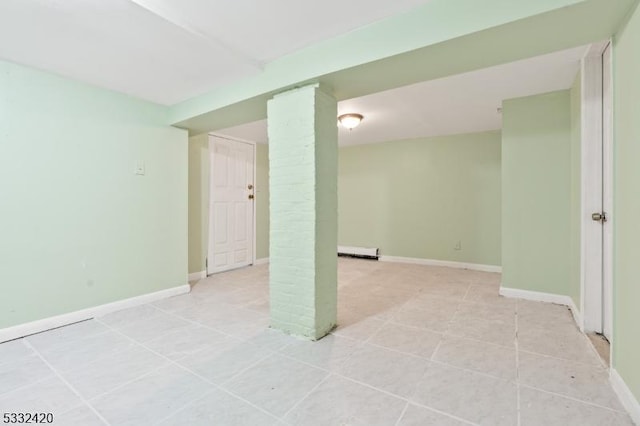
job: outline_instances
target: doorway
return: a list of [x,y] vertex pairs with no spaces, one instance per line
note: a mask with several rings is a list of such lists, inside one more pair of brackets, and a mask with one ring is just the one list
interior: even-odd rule
[[613,337],[613,220],[613,119],[612,96],[612,49],[610,41],[593,46],[583,61],[582,137],[583,149],[582,175],[583,197],[582,209],[583,263],[582,310],[584,318],[584,332],[594,333],[611,342]]
[[207,275],[250,265],[254,263],[255,207],[254,177],[255,173],[255,144],[218,135],[209,135],[210,176],[209,203],[209,230],[207,268]]

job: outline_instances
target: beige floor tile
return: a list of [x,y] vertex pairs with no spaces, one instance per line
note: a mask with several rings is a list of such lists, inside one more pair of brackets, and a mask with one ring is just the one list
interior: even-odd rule
[[318,341],[299,340],[280,350],[280,352],[300,361],[328,370],[334,370],[342,365],[362,344],[360,341],[347,338],[335,335],[329,335]]
[[518,345],[521,350],[577,362],[600,366],[601,362],[584,335],[577,330],[532,328],[522,330],[519,323],[518,338]]
[[588,364],[583,364],[571,361],[561,360],[549,357],[521,352],[519,356],[519,373],[520,383],[525,385],[575,398],[587,402],[618,410],[624,410],[609,383],[609,376],[608,371],[601,367]]
[[407,398],[412,396],[418,383],[425,372],[429,364],[428,360],[378,347],[365,344],[354,352],[345,363],[338,368],[338,372],[347,377],[399,396]]
[[167,367],[155,372],[94,400],[90,402],[98,412],[112,425],[128,425],[135,426],[153,424],[167,417],[185,406],[195,399],[212,390],[213,386],[192,374],[173,365]]
[[310,394],[285,417],[285,422],[290,425],[320,426],[335,425],[374,426],[394,426],[407,402],[366,386],[332,375]]
[[277,423],[277,418],[266,413],[235,397],[225,392],[218,390],[214,390],[205,396],[192,403],[158,424],[165,426],[173,425],[176,426],[209,426],[213,425],[236,426],[269,426]]
[[520,391],[521,426],[538,426],[542,425],[549,426],[633,426],[631,419],[625,414],[597,407],[562,397],[539,391],[522,387]]
[[276,354],[248,369],[222,386],[230,392],[278,417],[283,416],[328,375],[327,372]]
[[439,413],[424,407],[421,407],[410,403],[398,424],[398,426],[461,426],[471,424]]
[[394,350],[427,358],[431,358],[442,337],[440,333],[433,332],[422,328],[404,326],[399,324],[391,323],[386,323],[379,331],[374,334],[368,342],[372,344]]
[[516,353],[515,349],[488,343],[450,336],[445,336],[433,357],[434,360],[445,363],[450,365],[483,373],[507,380],[516,381]]
[[54,421],[58,414],[61,414],[81,405],[82,403],[81,399],[59,377],[52,377],[18,389],[11,392],[0,395],[0,413],[36,413],[54,413]]
[[412,400],[420,404],[425,405],[466,420],[472,422],[484,425],[507,425],[511,426],[517,424],[517,389],[514,383],[480,374],[432,363],[420,382]]
[[446,333],[455,336],[464,337],[496,344],[512,348],[515,347],[516,331],[515,321],[491,320],[487,320],[472,316],[456,315],[450,323]]

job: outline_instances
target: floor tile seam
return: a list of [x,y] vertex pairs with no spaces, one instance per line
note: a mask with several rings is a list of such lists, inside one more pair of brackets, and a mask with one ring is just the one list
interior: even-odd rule
[[48,375],[35,381],[13,388],[7,391],[1,392],[0,393],[0,398],[4,397],[11,394],[15,392],[18,392],[34,385],[40,384],[57,376],[55,374],[52,370]]
[[400,422],[401,422],[410,405],[411,404],[407,401],[404,406],[404,407],[395,423],[394,422],[394,426],[400,426]]
[[28,345],[53,372],[58,378],[71,392],[75,394],[82,403],[82,404],[81,404],[63,412],[60,414],[64,414],[82,406],[83,404],[90,409],[105,425],[110,426],[110,424],[96,409],[87,399],[83,397],[77,389],[73,386],[50,364],[30,342],[26,341],[25,344]]
[[457,339],[470,341],[472,342],[485,344],[489,346],[493,347],[497,349],[506,349],[512,351],[516,351],[515,345],[508,346],[484,340],[474,338],[457,334],[449,332],[442,333],[444,338],[448,336]]
[[[397,349],[391,348],[378,344],[370,342],[366,342],[367,345],[399,354],[411,357],[420,360],[426,361],[430,361],[432,357],[427,357],[408,352],[402,351]],[[438,342],[439,346],[440,342]]]
[[[166,312],[167,314],[172,315],[178,318],[186,321],[193,325],[207,329],[218,333],[235,340],[247,343],[252,343],[249,338],[240,337],[235,335],[233,335],[215,327],[209,325],[205,323],[201,323],[184,317],[182,317],[177,314],[169,312]],[[189,355],[194,355],[199,353],[207,349],[207,347],[205,347]],[[163,337],[162,335],[141,344],[146,347],[144,344]],[[271,352],[277,352],[276,350]],[[271,350],[266,348],[264,349]]]
[[589,367],[593,369],[601,369],[603,373],[607,373],[608,369],[601,366],[600,363],[589,363],[571,359],[540,353],[529,350],[522,349],[518,349],[518,352],[525,354],[538,356],[568,363],[572,363],[577,364],[584,367]]
[[[159,308],[152,303],[154,302],[148,302],[134,307],[122,309],[122,310],[112,312],[112,313],[92,318],[95,320],[100,320],[99,323],[107,327],[111,330],[119,330],[130,326],[143,321],[148,321],[154,319],[154,317],[159,316],[163,311]],[[152,308],[155,312],[142,318],[136,319],[130,319],[126,321],[118,321],[119,324],[111,324],[103,320],[105,317],[132,309],[136,309],[144,306],[148,306]]]
[[220,389],[212,388],[200,396],[191,401],[182,407],[177,411],[173,412],[158,420],[153,423],[156,424],[160,424],[173,416],[178,414],[188,408],[193,406],[199,402],[204,399],[212,393]]
[[332,372],[332,374],[338,377],[343,379],[360,385],[379,392],[387,395],[404,402],[424,408],[428,409],[435,412],[462,422],[468,424],[474,425],[476,424],[468,420],[458,417],[451,413],[446,412],[438,409],[419,402],[413,399],[412,400],[413,396],[408,398],[388,391],[374,386],[367,383],[341,374],[336,372]]
[[304,400],[310,396],[314,392],[333,375],[330,371],[329,373],[322,378],[316,385],[312,387],[312,389],[305,393],[305,395],[299,400],[288,410],[279,418],[283,421],[285,421],[286,417],[291,413],[304,402]]
[[452,368],[458,370],[478,375],[511,384],[517,385],[516,379],[507,379],[503,377],[497,376],[484,372],[451,364],[442,361],[434,360],[430,360],[431,363],[446,367]]
[[[122,354],[136,345],[129,343],[126,347],[120,348],[109,354],[99,356],[86,363],[84,363],[69,369],[58,369],[62,375],[67,375],[74,372],[80,371],[91,366],[96,363],[115,356]],[[48,355],[42,354],[42,356],[46,359]]]
[[[391,319],[390,322],[391,324],[398,325],[415,329],[436,333],[443,335],[447,333],[447,331],[437,330],[433,328],[423,327],[416,326],[402,323],[397,321],[398,320]],[[446,323],[449,324],[449,322]]]
[[[104,396],[117,390],[144,377],[156,372],[171,365],[178,367],[178,368],[191,374],[215,388],[230,394],[226,389],[202,376],[198,373],[184,366],[164,355],[152,349],[147,347],[122,333],[121,334],[136,344],[143,347],[158,356],[163,358],[169,362],[169,364],[164,365],[150,372],[117,387],[93,399]],[[250,402],[236,395],[232,395],[253,407],[273,417],[274,416],[270,413]],[[274,354],[273,351],[267,355],[241,371],[242,372]],[[174,414],[184,409],[184,405],[176,409],[172,414]]]
[[623,407],[619,410],[582,399],[577,397],[564,394],[547,390],[537,387],[521,383],[520,385],[521,387],[537,391],[551,395],[571,400],[577,402],[585,404],[593,407],[603,409],[615,413],[619,414],[628,415],[628,413]]
[[[265,361],[280,354],[276,352],[271,352],[251,363],[245,367],[239,370],[231,376],[217,384],[215,384],[221,388],[226,389],[228,388],[224,387],[235,379],[251,369],[255,367]],[[189,371],[193,371],[186,367],[182,366]],[[193,372],[196,375],[200,377],[199,373]],[[210,381],[208,380],[203,377],[204,380]]]
[[[366,386],[373,389],[378,390],[389,395],[420,405],[414,401],[410,399],[394,393],[385,390],[358,380],[343,374],[337,369],[332,370],[309,363],[310,362],[303,361],[289,355],[281,354],[286,358],[290,359],[314,368],[322,370],[328,373]],[[467,369],[437,361],[420,358],[431,363],[436,364],[458,370],[476,374],[489,378],[507,383],[516,384],[514,380],[509,380],[473,370]],[[424,375],[428,371],[429,365],[426,366]],[[432,407],[424,406],[431,409],[434,409]],[[346,360],[340,364],[343,365],[346,361]]]
[[275,421],[282,420],[280,418],[262,408],[231,392],[211,382],[208,382],[214,387],[201,396],[191,401],[176,411],[175,411],[153,424],[161,424],[165,421],[174,416],[179,414],[184,411],[192,407],[199,402],[203,400],[216,391],[221,392],[244,403],[270,417]]

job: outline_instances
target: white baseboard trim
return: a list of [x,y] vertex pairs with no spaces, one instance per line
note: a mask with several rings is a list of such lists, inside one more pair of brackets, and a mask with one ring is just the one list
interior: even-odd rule
[[197,281],[203,279],[207,277],[207,275],[206,271],[199,271],[201,272],[197,272],[188,274],[188,280],[189,282],[193,281]]
[[262,258],[258,259],[255,260],[254,265],[260,265],[267,264],[269,263],[269,259],[267,256],[266,258]]
[[583,324],[582,315],[575,304],[572,298],[568,296],[555,294],[511,288],[501,286],[499,290],[499,294],[508,298],[517,298],[526,300],[551,303],[564,305],[570,308],[575,322],[579,329],[583,331]]
[[447,261],[431,259],[413,258],[406,257],[388,256],[384,255],[379,257],[379,261],[424,265],[429,266],[440,266],[461,269],[466,269],[487,272],[492,272],[501,273],[502,270],[501,266],[467,263],[452,261]]
[[619,373],[614,368],[610,368],[610,382],[614,390],[620,399],[624,407],[628,412],[632,420],[636,425],[640,425],[640,404]]
[[183,285],[118,301],[76,311],[26,323],[2,329],[0,329],[0,343],[71,324],[93,318],[124,309],[133,307],[178,295],[185,294],[190,292],[190,285]]

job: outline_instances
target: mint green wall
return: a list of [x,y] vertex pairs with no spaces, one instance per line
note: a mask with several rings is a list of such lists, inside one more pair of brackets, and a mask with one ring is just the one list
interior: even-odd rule
[[571,105],[570,90],[562,91],[522,98],[508,100],[503,103],[502,158],[502,236],[503,286],[513,288],[566,295],[572,294],[570,285],[571,207],[570,199],[571,183]]
[[256,259],[269,258],[269,175],[268,152],[268,145],[264,144],[256,144],[256,171],[255,184],[256,206]]
[[581,99],[581,73],[579,72],[570,91],[571,130],[570,189],[570,275],[569,291],[568,294],[572,299],[577,307],[581,306],[581,194],[582,187],[581,176]]
[[635,396],[640,401],[640,333],[637,328],[640,321],[640,311],[637,306],[640,301],[640,271],[638,266],[640,233],[640,226],[638,221],[640,217],[640,86],[637,81],[640,74],[640,7],[637,7],[627,24],[614,38],[614,101],[615,163],[614,190],[615,204],[613,216],[614,220],[614,353],[613,364]]
[[[501,265],[500,232],[501,201],[500,186],[500,132],[489,132],[380,143],[340,148],[339,157],[339,244],[380,248],[383,255],[456,261],[495,265]],[[461,241],[461,250],[454,250],[457,242]]]
[[[188,166],[189,170],[188,195],[189,199],[188,206],[189,217],[188,230],[188,268],[190,274],[206,270],[206,260],[208,248],[208,235],[209,171],[209,160],[208,137],[207,133],[190,137],[188,142],[189,148]],[[269,212],[268,149],[267,145],[256,144],[256,153],[255,199],[256,205],[256,259],[268,257],[269,253]]]
[[188,208],[188,268],[190,274],[206,270],[206,261],[208,246],[208,229],[209,173],[209,163],[208,134],[203,134],[190,137],[188,143],[189,148],[188,167],[188,197],[189,201]]
[[[166,108],[32,69],[0,61],[0,246],[0,328],[19,324],[185,284],[187,271],[187,135],[184,131],[166,126]],[[136,160],[145,160],[146,176],[134,175]]]

